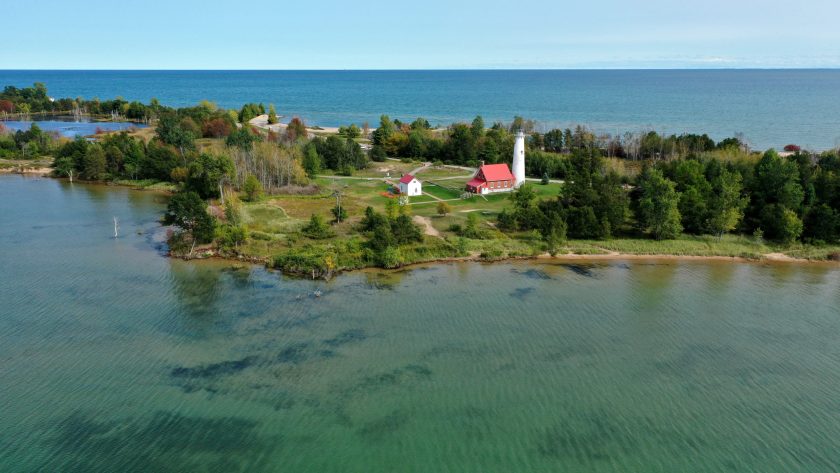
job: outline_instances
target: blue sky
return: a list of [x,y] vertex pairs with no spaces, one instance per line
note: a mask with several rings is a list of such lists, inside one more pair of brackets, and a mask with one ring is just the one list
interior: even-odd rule
[[134,0],[10,0],[2,5],[4,46],[0,47],[0,69],[341,69],[592,68],[840,67],[840,3],[836,0],[582,0],[574,2],[543,0],[524,2],[430,0],[411,2],[370,0],[358,2],[299,1]]

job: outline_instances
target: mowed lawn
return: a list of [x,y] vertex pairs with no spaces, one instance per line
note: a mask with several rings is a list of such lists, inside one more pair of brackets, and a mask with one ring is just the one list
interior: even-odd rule
[[442,187],[442,186],[430,183],[424,183],[423,188],[423,192],[445,200],[452,199],[456,199],[461,197],[461,192],[455,188],[447,187]]

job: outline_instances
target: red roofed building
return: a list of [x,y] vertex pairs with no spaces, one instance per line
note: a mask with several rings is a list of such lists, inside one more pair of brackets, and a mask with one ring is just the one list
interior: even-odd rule
[[483,165],[479,168],[476,174],[466,185],[466,191],[477,194],[484,194],[500,192],[511,192],[514,188],[515,179],[506,163],[497,164]]
[[398,186],[400,194],[408,196],[418,196],[422,194],[422,187],[420,181],[410,174],[405,174],[400,180]]

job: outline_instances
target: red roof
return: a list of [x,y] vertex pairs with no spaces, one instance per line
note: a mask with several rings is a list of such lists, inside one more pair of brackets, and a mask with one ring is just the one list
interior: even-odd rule
[[477,177],[469,181],[466,185],[467,187],[478,188],[485,185],[486,183],[487,182],[482,179]]
[[400,180],[399,182],[402,183],[407,184],[414,180],[414,176],[413,176],[410,174],[405,174]]
[[490,181],[513,180],[514,178],[509,169],[508,165],[506,163],[482,165],[478,173],[484,176],[485,181]]

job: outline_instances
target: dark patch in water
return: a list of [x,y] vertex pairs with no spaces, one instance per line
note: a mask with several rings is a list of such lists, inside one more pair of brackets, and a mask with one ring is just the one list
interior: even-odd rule
[[277,355],[277,361],[281,363],[288,363],[297,364],[307,360],[311,356],[307,353],[310,343],[306,342],[299,342],[301,343],[296,343],[285,348]]
[[367,440],[374,441],[380,441],[385,439],[399,430],[408,422],[409,418],[406,414],[400,411],[395,411],[383,417],[366,423],[357,432]]
[[99,421],[94,417],[76,413],[56,422],[50,443],[59,450],[60,454],[51,455],[38,471],[86,472],[93,471],[240,471],[244,469],[253,470],[260,465],[254,461],[255,454],[265,447],[266,442],[256,434],[257,422],[235,417],[192,417],[170,412],[158,411],[149,418],[138,418],[121,421]]
[[523,288],[518,288],[511,292],[509,296],[522,300],[524,300],[526,296],[527,296],[537,290],[533,287],[527,287]]
[[544,360],[551,362],[564,362],[577,357],[586,356],[590,356],[594,354],[594,350],[586,345],[564,345],[545,355]]
[[359,342],[364,340],[368,337],[363,329],[352,329],[343,332],[332,338],[322,341],[327,345],[334,348],[350,343]]
[[545,430],[540,436],[537,446],[539,453],[547,457],[565,460],[573,460],[583,465],[590,465],[596,462],[605,462],[610,460],[614,454],[623,456],[631,453],[636,446],[637,441],[633,434],[616,423],[608,416],[603,413],[596,413],[583,416],[580,421],[573,424],[566,422],[562,422]]
[[237,360],[232,360],[193,367],[182,367],[174,368],[170,373],[172,377],[181,378],[213,378],[226,375],[234,374],[250,367],[254,364],[257,358],[254,355]]
[[531,279],[544,280],[549,280],[553,278],[542,270],[532,268],[526,270],[512,269],[511,271],[516,274],[522,275],[526,277]]
[[401,368],[397,368],[392,370],[363,378],[356,386],[354,390],[371,391],[383,388],[396,386],[404,383],[428,379],[432,375],[432,371],[424,365],[409,364]]
[[746,356],[729,346],[719,346],[707,344],[693,344],[685,347],[678,356],[666,361],[658,361],[653,363],[656,370],[661,374],[683,378],[696,379],[707,379],[708,374],[738,378],[745,381],[756,377],[772,375],[785,376],[795,376],[801,372],[801,368],[794,364],[783,361],[770,361],[754,359]]
[[568,264],[563,264],[562,266],[578,275],[591,278],[596,277],[592,270],[595,267],[590,265]]

